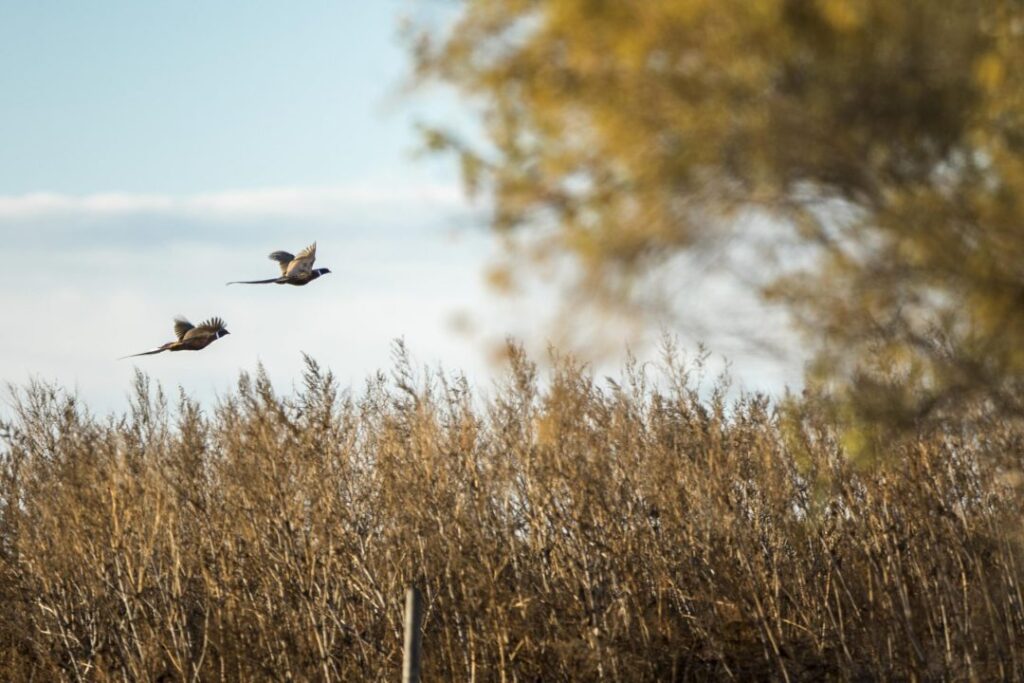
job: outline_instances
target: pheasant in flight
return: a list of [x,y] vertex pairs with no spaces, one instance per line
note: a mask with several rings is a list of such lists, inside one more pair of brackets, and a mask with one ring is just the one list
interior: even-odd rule
[[218,317],[210,318],[199,325],[195,326],[182,317],[175,318],[174,331],[177,339],[152,350],[123,357],[124,358],[157,354],[164,351],[201,350],[216,340],[229,334],[224,321]]
[[234,281],[226,284],[264,284],[271,283],[303,286],[320,277],[331,272],[328,268],[312,268],[316,255],[316,244],[315,242],[296,255],[283,251],[276,251],[270,254],[269,258],[278,262],[281,269],[281,276],[274,278],[252,281]]

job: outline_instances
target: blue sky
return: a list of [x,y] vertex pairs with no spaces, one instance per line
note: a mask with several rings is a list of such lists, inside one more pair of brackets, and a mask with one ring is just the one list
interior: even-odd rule
[[[165,385],[206,399],[228,390],[240,371],[262,363],[282,390],[290,386],[306,351],[334,369],[343,383],[359,385],[367,374],[390,364],[390,340],[403,336],[420,362],[459,368],[486,385],[492,343],[510,333],[543,351],[553,313],[551,292],[541,288],[513,302],[494,297],[484,286],[483,270],[497,247],[486,232],[482,209],[466,203],[451,160],[415,158],[417,121],[450,121],[463,115],[455,98],[439,91],[403,95],[410,62],[398,32],[402,13],[443,11],[444,3],[391,0],[275,2],[0,1],[0,233],[8,266],[0,272],[0,304],[10,322],[0,339],[0,379],[18,384],[33,376],[73,387],[101,411],[123,407],[133,367],[140,366]],[[334,274],[303,289],[224,287],[226,280],[269,277],[276,267],[265,256],[275,249],[298,250],[316,239],[320,264],[331,268]],[[117,363],[114,359],[170,340],[172,318],[178,313],[197,321],[213,315],[224,316],[233,334],[199,354],[169,354]],[[755,357],[711,337],[712,347],[730,354],[749,387],[776,388],[795,375],[770,359]],[[716,296],[734,299],[730,285],[709,283],[701,302],[717,314]],[[606,346],[626,348],[627,336],[595,325]],[[472,335],[454,321],[470,319]]]
[[168,2],[106,1],[96,4],[68,1],[16,2],[0,2],[0,144],[7,162],[0,166],[0,186],[9,194],[44,189],[67,192],[203,192],[212,188],[328,184],[413,171],[407,155],[413,139],[411,107],[398,105],[394,96],[407,72],[407,61],[397,31],[399,13],[410,10],[412,3],[383,0],[368,2]]

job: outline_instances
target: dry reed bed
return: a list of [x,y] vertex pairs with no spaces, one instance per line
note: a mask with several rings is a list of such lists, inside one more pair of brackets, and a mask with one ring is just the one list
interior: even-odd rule
[[330,375],[309,361],[302,389],[280,397],[262,374],[241,377],[236,390],[207,415],[184,395],[172,405],[140,375],[128,415],[98,420],[60,390],[38,384],[17,392],[16,417],[3,428],[0,503],[0,678],[7,680],[398,680],[403,588],[415,580],[426,592],[426,681],[944,679],[1019,678],[1024,672],[1019,500],[998,475],[1024,454],[1017,432],[994,422],[970,436],[939,434],[892,447],[892,465],[858,473],[849,465],[813,401],[785,414],[757,396],[727,404],[720,390],[702,400],[686,371],[670,361],[655,385],[631,367],[619,383],[597,380],[565,360],[541,383],[519,350],[512,349],[511,371],[486,399],[474,398],[462,378],[416,378],[401,351],[392,377],[376,376],[359,392],[338,392]]

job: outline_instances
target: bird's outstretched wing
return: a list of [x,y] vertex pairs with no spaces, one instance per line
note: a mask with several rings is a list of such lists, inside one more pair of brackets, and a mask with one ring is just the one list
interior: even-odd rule
[[285,251],[276,251],[269,255],[270,259],[277,261],[281,269],[282,275],[287,273],[289,264],[296,258],[293,254]]
[[312,271],[312,267],[316,257],[316,244],[315,242],[298,253],[286,267],[285,274],[289,276],[306,276]]
[[219,317],[213,317],[199,324],[195,329],[195,334],[208,334],[215,333],[224,329],[226,326],[225,322]]
[[183,339],[187,332],[188,332],[195,327],[185,318],[180,316],[175,318],[174,323],[174,332],[178,340]]

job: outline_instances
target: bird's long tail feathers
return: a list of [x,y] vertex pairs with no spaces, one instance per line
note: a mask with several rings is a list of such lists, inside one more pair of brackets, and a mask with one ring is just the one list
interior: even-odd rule
[[167,345],[151,350],[118,358],[118,360],[121,360],[134,357],[150,355],[158,354],[168,349]]
[[274,283],[278,282],[281,278],[270,278],[270,279],[251,281],[234,281],[226,283],[227,285],[236,284],[259,284]]

